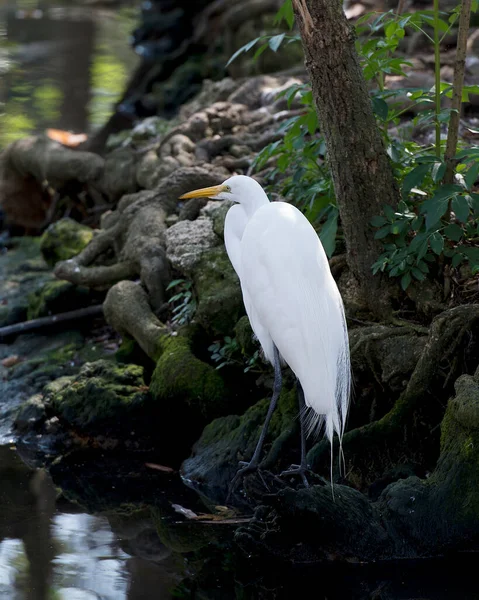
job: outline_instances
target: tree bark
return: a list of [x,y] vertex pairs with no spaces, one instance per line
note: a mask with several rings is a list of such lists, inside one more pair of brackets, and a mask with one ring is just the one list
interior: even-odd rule
[[371,267],[382,251],[381,243],[374,239],[374,232],[370,225],[371,218],[382,213],[382,207],[386,204],[396,207],[400,198],[398,187],[373,114],[371,102],[355,48],[354,34],[343,12],[342,3],[337,0],[294,0],[293,4],[302,39],[306,60],[306,65],[310,78],[321,129],[325,138],[332,177],[339,210],[346,240],[348,264],[366,304],[373,314],[383,317],[389,313],[389,302],[388,285],[381,276],[373,276]]

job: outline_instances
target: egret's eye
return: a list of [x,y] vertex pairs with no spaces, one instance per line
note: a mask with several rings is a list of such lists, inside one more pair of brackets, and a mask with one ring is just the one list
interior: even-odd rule
[[225,187],[225,191],[229,193],[231,193],[231,189],[230,186],[226,185]]

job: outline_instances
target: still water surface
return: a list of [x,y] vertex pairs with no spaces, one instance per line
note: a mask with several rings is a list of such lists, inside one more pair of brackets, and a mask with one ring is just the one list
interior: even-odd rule
[[52,0],[33,1],[27,0],[6,2],[0,2],[0,148],[16,139],[51,128],[70,130],[76,133],[88,133],[104,123],[111,113],[113,104],[120,98],[129,75],[139,59],[128,44],[129,35],[138,21],[138,8],[132,4],[111,10],[83,6],[74,2],[65,2],[64,6]]

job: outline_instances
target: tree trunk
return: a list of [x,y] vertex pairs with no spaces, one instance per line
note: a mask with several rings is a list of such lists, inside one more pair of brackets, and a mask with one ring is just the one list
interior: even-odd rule
[[371,267],[382,251],[381,243],[374,239],[374,231],[370,225],[371,218],[382,213],[382,207],[386,204],[396,207],[399,200],[398,187],[373,114],[371,102],[355,48],[353,32],[345,17],[340,0],[294,0],[293,4],[300,30],[306,58],[306,66],[310,77],[321,129],[326,142],[330,167],[347,247],[348,264],[366,304],[375,315],[384,317],[389,311],[389,301],[388,286],[384,278],[372,274]]

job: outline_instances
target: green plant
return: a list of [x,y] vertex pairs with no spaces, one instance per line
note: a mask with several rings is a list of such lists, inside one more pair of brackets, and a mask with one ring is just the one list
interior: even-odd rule
[[[444,157],[444,142],[441,137],[441,128],[451,121],[451,109],[442,107],[444,97],[451,98],[457,91],[451,83],[440,81],[440,46],[461,14],[461,2],[449,15],[439,12],[439,0],[434,0],[434,9],[399,15],[392,11],[364,15],[356,22],[357,48],[365,78],[371,85],[371,101],[402,191],[402,200],[396,210],[385,206],[384,214],[373,218],[372,225],[377,228],[375,237],[383,241],[384,251],[372,267],[375,273],[381,271],[399,279],[404,290],[414,280],[423,281],[436,262],[441,267],[445,261],[456,267],[464,261],[469,262],[473,273],[479,272],[479,250],[476,246],[479,235],[479,195],[473,188],[479,174],[479,150],[460,148],[454,157],[455,169],[452,183],[444,181],[447,167],[452,161]],[[304,109],[282,123],[279,130],[284,134],[282,139],[266,146],[259,154],[254,163],[255,170],[266,172],[267,181],[272,182],[285,197],[301,209],[320,230],[320,236],[329,257],[334,252],[338,230],[338,214],[331,180],[325,159],[326,149],[319,130],[311,89],[308,84],[294,85],[282,92],[291,110],[294,101]],[[397,51],[408,29],[423,34],[433,46],[435,59],[435,85],[431,88],[387,89],[386,75],[406,76],[404,69],[413,65]],[[418,113],[411,125],[423,128],[434,127],[434,144],[427,145],[391,136],[391,127],[400,125],[401,118],[414,108]],[[256,50],[255,58],[269,47],[276,51],[285,40],[291,44],[298,37],[281,35],[256,39],[241,48],[229,61],[262,41],[262,45]],[[291,30],[294,22],[291,0],[286,0],[277,15],[277,21],[285,18]],[[461,86],[460,93],[463,102],[468,100],[469,94],[479,94],[479,86]],[[398,103],[397,98],[406,94],[410,102],[407,106]],[[472,0],[472,11],[477,10],[478,0]]]
[[193,285],[192,282],[184,279],[177,279],[170,282],[170,283],[167,287],[167,291],[176,288],[176,293],[168,300],[168,304],[172,307],[172,323],[176,325],[183,325],[190,322],[196,310],[197,304],[192,289]]
[[242,355],[239,344],[236,338],[232,338],[229,336],[225,336],[223,342],[219,341],[216,341],[207,348],[211,353],[211,358],[213,362],[217,363],[216,369],[220,369],[228,365],[237,365],[242,366],[245,373],[251,371],[261,372],[259,356],[259,350],[255,351],[252,356]]

